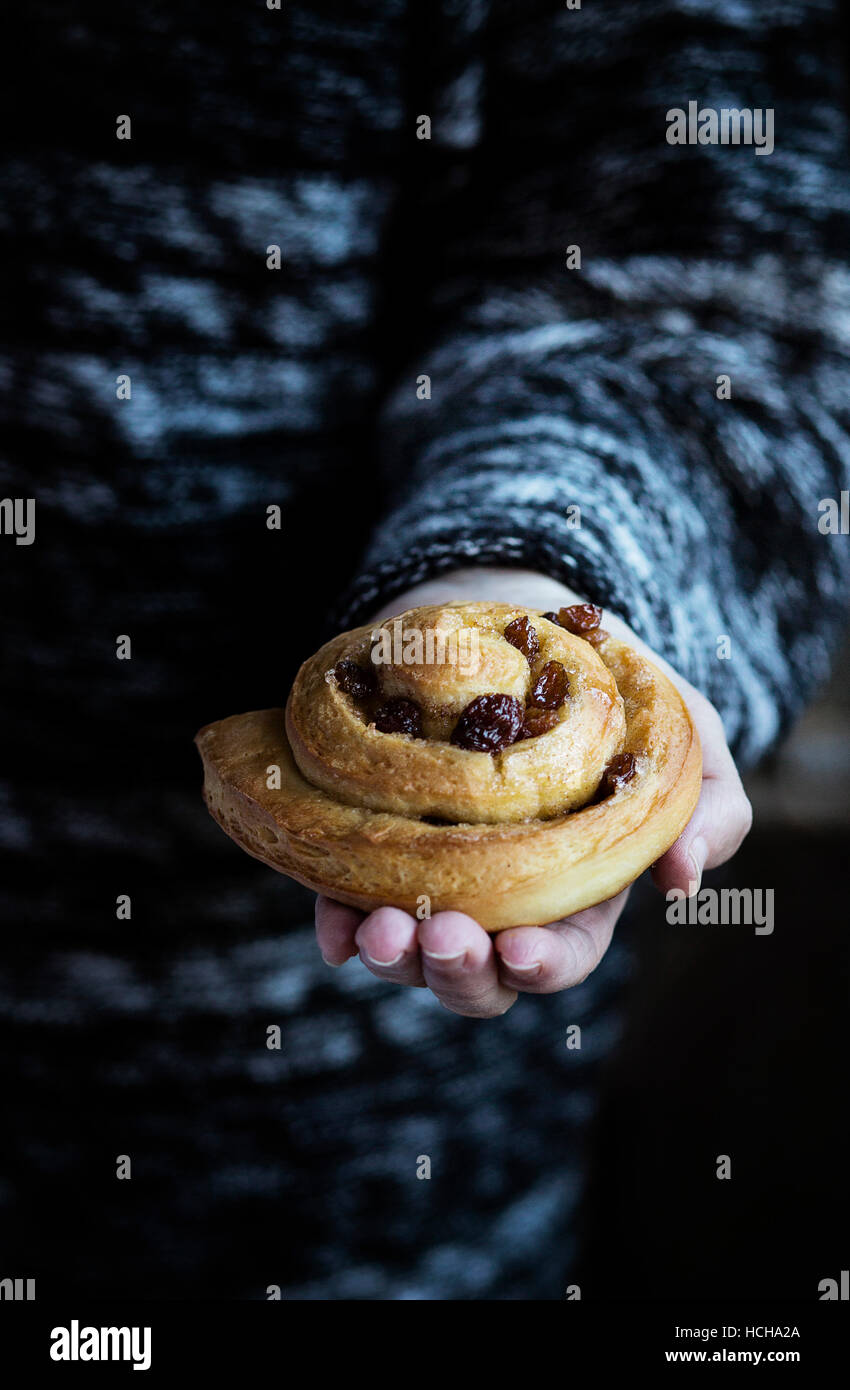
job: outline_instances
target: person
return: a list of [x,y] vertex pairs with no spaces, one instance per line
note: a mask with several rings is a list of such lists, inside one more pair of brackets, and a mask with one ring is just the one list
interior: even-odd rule
[[[13,860],[3,904],[40,950],[4,965],[9,1054],[31,1059],[8,1079],[12,1163],[0,1196],[9,1252],[91,1294],[303,1298],[560,1298],[575,1263],[601,1062],[615,1044],[629,955],[613,931],[626,895],[558,925],[488,935],[452,912],[420,924],[388,907],[366,917],[320,901],[317,932],[326,967],[312,942],[310,898],[239,855],[203,817],[188,743],[197,726],[240,709],[283,703],[291,673],[328,632],[432,598],[474,596],[549,607],[584,598],[676,673],[704,741],[705,784],[693,822],[653,871],[658,887],[687,886],[734,853],[751,819],[738,774],[778,741],[821,681],[846,611],[847,538],[821,529],[822,503],[839,498],[848,476],[848,179],[838,11],[820,0],[774,9],[728,1],[666,0],[652,11],[618,0],[576,8],[516,0],[254,7],[226,25],[210,6],[153,4],[142,13],[89,12],[58,23],[50,5],[29,7],[40,67],[3,181],[21,231],[7,251],[12,332],[23,350],[6,407],[18,460],[3,474],[8,495],[36,498],[35,544],[12,550],[3,620],[11,655],[6,721],[16,730],[3,832]],[[775,146],[668,140],[670,110],[709,109],[775,113]],[[132,1184],[103,1177],[113,1154],[133,1157]],[[585,1045],[568,1052],[564,1029],[579,1022]],[[280,1053],[265,1047],[269,1025],[282,1029]]]

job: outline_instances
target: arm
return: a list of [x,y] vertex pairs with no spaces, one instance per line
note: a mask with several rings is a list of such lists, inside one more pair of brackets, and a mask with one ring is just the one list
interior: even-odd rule
[[[384,449],[393,500],[350,597],[345,621],[363,621],[380,604],[400,610],[429,598],[470,594],[557,608],[552,584],[605,606],[605,624],[671,662],[704,742],[705,780],[698,810],[682,837],[653,870],[660,888],[693,887],[702,868],[725,862],[748,830],[751,814],[726,742],[747,762],[759,756],[790,722],[827,669],[829,647],[844,617],[849,551],[842,536],[820,534],[818,502],[847,488],[850,471],[846,252],[850,203],[836,38],[829,5],[799,0],[780,25],[754,3],[746,24],[740,6],[671,4],[667,27],[647,22],[640,6],[599,2],[569,14],[532,3],[490,5],[488,29],[469,42],[486,60],[481,142],[468,159],[465,198],[436,199],[417,262],[440,264],[431,350],[415,360],[385,412]],[[420,924],[389,908],[364,920],[335,904],[319,904],[319,943],[332,964],[358,953],[381,978],[431,986],[449,1007],[470,1014],[502,1013],[520,992],[559,989],[577,983],[602,958],[625,894],[568,922],[504,932],[490,943],[471,920],[450,913]],[[775,109],[776,150],[668,145],[666,111],[696,98],[703,106]],[[432,400],[418,401],[412,383],[423,372],[432,378]],[[565,269],[565,246],[581,246],[582,269]],[[717,394],[720,376],[728,376],[732,394]]]
[[[474,149],[432,149],[412,178],[436,163],[438,173],[418,195],[420,240],[404,238],[407,296],[420,279],[408,266],[431,267],[433,281],[404,314],[433,345],[412,359],[384,417],[384,457],[392,502],[350,596],[345,625],[423,580],[462,565],[517,565],[549,575],[615,612],[718,706],[735,753],[749,763],[771,745],[827,671],[830,645],[843,620],[850,554],[845,537],[820,534],[818,503],[849,486],[850,282],[844,264],[850,237],[850,194],[841,93],[840,53],[829,4],[798,0],[779,22],[755,2],[745,24],[739,6],[671,4],[669,24],[648,24],[641,6],[599,1],[578,11],[495,0],[485,27],[459,40],[455,66],[485,62],[485,79],[470,99],[482,133]],[[752,147],[668,145],[666,111],[695,97],[704,105],[775,109],[775,151],[759,157]],[[414,380],[424,372],[431,377],[432,399],[417,400]],[[565,269],[566,245],[582,247],[582,269]],[[731,398],[718,398],[717,377],[730,377]],[[434,140],[440,140],[439,93],[434,93]]]

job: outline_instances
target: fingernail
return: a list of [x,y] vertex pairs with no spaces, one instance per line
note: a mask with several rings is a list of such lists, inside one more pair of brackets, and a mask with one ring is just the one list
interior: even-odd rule
[[325,964],[333,968],[339,968],[345,962],[336,962],[331,960],[322,953],[322,958]]
[[380,968],[387,968],[395,965],[403,958],[404,952],[402,949],[396,956],[389,960],[379,960],[370,956],[366,952],[361,952],[361,957],[363,961]]
[[459,952],[453,953],[439,953],[423,950],[422,953],[426,959],[443,963],[452,963],[459,962],[465,959],[467,953],[465,949]]
[[525,972],[540,971],[542,963],[538,961],[523,964],[506,961],[504,963],[507,968],[514,972]]
[[708,849],[707,843],[701,836],[694,839],[690,845],[689,856],[693,871],[693,886],[689,886],[691,896],[699,890],[704,866],[707,857]]

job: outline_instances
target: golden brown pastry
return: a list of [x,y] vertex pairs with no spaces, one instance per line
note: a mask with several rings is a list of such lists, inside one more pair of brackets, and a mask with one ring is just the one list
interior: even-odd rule
[[285,708],[236,715],[203,728],[196,739],[205,769],[204,795],[211,814],[248,853],[315,890],[365,911],[389,903],[415,913],[426,898],[430,913],[451,907],[469,914],[490,931],[557,920],[615,895],[669,848],[688,822],[700,793],[701,759],[698,737],[678,690],[649,660],[602,631],[594,605],[576,605],[553,614],[497,603],[452,603],[413,609],[397,618],[339,635],[302,665]]

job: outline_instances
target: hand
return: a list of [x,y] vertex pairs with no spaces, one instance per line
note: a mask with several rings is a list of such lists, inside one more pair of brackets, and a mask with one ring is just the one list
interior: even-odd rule
[[[520,993],[551,993],[579,984],[597,967],[607,949],[630,892],[628,888],[614,898],[546,927],[517,926],[492,935],[464,913],[443,910],[424,922],[395,907],[381,907],[368,915],[320,896],[316,904],[316,928],[319,947],[327,963],[337,967],[358,953],[365,966],[383,981],[431,989],[447,1009],[469,1017],[493,1017],[506,1013]],[[677,887],[690,895],[698,890],[703,870],[721,865],[734,854],[750,829],[753,815],[727,744],[720,716],[711,703],[647,647],[623,621],[606,609],[603,620],[606,630],[647,655],[677,686],[687,705],[702,742],[703,778],[701,795],[693,817],[676,842],[650,870],[662,893]],[[462,598],[514,602],[533,608],[552,609],[586,600],[559,583],[525,570],[464,569],[419,586],[396,599],[375,621],[418,605]]]

